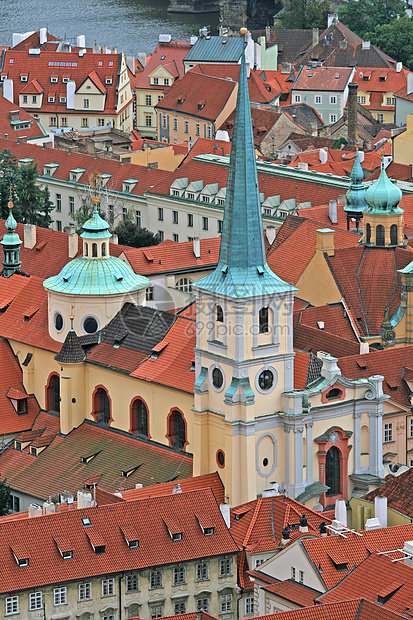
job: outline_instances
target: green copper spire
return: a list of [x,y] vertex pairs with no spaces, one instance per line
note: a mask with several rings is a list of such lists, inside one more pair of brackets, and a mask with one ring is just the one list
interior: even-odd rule
[[351,213],[362,213],[368,206],[365,197],[365,188],[362,182],[364,177],[363,170],[360,161],[358,151],[356,151],[355,160],[350,174],[351,184],[349,189],[346,194],[346,203],[344,210]]
[[266,260],[258,182],[246,69],[245,54],[242,54],[240,74],[230,161],[219,260],[215,271],[196,283],[196,288],[202,289],[238,298],[297,290],[279,278],[271,271]]
[[404,212],[398,205],[402,197],[402,192],[387,176],[384,165],[384,156],[382,156],[381,167],[381,171],[378,180],[373,183],[366,191],[365,198],[368,204],[367,213],[388,214],[402,213]]
[[80,236],[85,239],[99,239],[112,237],[109,231],[109,225],[99,214],[97,206],[99,201],[98,197],[93,197],[94,207],[93,213],[91,218],[84,223],[82,227],[84,232]]
[[21,263],[20,258],[20,246],[22,242],[16,232],[17,224],[12,212],[13,204],[10,194],[10,200],[8,204],[9,210],[9,214],[5,223],[5,227],[7,231],[0,243],[3,245],[3,259],[2,263],[3,267],[1,274],[4,277],[9,277],[14,273],[19,272]]

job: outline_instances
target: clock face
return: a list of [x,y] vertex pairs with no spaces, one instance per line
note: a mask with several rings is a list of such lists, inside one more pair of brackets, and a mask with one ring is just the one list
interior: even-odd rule
[[338,438],[338,433],[335,431],[334,431],[330,433],[330,437],[329,438],[331,443],[333,444],[337,441],[339,437]]

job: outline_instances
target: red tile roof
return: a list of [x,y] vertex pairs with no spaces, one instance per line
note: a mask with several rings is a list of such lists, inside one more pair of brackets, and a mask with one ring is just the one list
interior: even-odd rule
[[408,470],[396,476],[390,474],[385,478],[386,482],[369,493],[362,498],[373,502],[376,496],[386,496],[388,508],[395,510],[410,517],[413,511],[413,498],[412,493],[413,473],[413,469]]
[[392,400],[405,407],[410,407],[410,390],[404,380],[405,373],[409,368],[413,368],[413,346],[405,346],[401,348],[394,348],[381,351],[373,351],[368,354],[340,358],[338,364],[344,376],[348,378],[354,378],[367,377],[379,374],[384,375],[383,390]]
[[[9,140],[18,140],[26,137],[29,141],[47,135],[34,118],[33,116],[9,101],[0,94],[0,136],[8,135]],[[15,125],[11,123],[11,112],[13,112],[18,110],[18,119],[21,125]],[[29,125],[27,127],[23,127],[24,123]]]
[[[45,93],[41,109],[42,113],[52,113],[61,112],[67,108],[59,103],[61,97],[67,97],[67,85],[61,80],[65,77],[75,81],[77,90],[89,76],[95,84],[99,84],[99,88],[105,95],[105,106],[101,114],[113,113],[120,108],[117,99],[117,78],[122,54],[114,53],[108,54],[87,52],[80,56],[77,48],[70,52],[42,50],[39,55],[31,55],[24,49],[13,48],[6,51],[0,73],[13,80],[14,104],[19,105],[19,93]],[[47,94],[50,90],[56,95],[53,103],[49,103]],[[71,114],[85,114],[82,110],[70,110]],[[108,85],[105,81],[106,76],[112,77],[112,84]],[[21,74],[27,75],[27,82],[21,83]],[[52,76],[58,78],[58,83],[51,83]],[[34,107],[30,109],[37,112],[38,108]]]
[[[200,612],[194,612],[182,614],[179,614],[171,616],[162,617],[163,620],[219,620],[219,619],[209,614],[204,611]],[[130,620],[141,620],[137,617],[135,617]]]
[[277,596],[294,603],[296,605],[303,607],[308,607],[314,604],[314,599],[319,596],[319,592],[302,584],[289,580],[262,586],[263,590],[274,594]]
[[303,67],[299,73],[294,84],[293,91],[343,91],[350,79],[353,69],[344,67],[330,67],[324,66],[322,67],[315,67],[311,68]]
[[215,121],[224,108],[237,85],[235,82],[212,77],[198,73],[194,73],[189,71],[178,81],[173,84],[170,90],[165,96],[155,107],[158,110],[167,110],[200,118]]
[[[349,532],[346,539],[340,536],[329,536],[325,538],[315,538],[311,540],[299,540],[298,544],[303,549],[304,553],[313,564],[313,568],[317,573],[320,580],[328,590],[334,587],[356,567],[374,552],[385,551],[403,548],[404,542],[413,539],[413,524],[408,524],[367,531],[361,530],[362,537]],[[338,569],[331,558],[331,554],[339,554],[341,558],[346,560],[347,570]]]
[[[18,433],[22,431],[30,429],[39,411],[39,406],[34,396],[27,394],[24,388],[22,380],[22,372],[17,358],[14,354],[8,342],[0,337],[0,358],[1,362],[0,383],[0,432],[3,436],[12,433]],[[27,398],[27,413],[18,414],[10,399],[18,397]]]
[[[218,503],[225,503],[225,491],[224,486],[218,472],[179,480],[179,486],[184,493],[195,490],[210,488],[212,491]],[[170,495],[178,483],[177,481],[173,481],[140,488],[129,489],[122,492],[122,497],[127,501]]]
[[367,558],[330,591],[320,596],[317,601],[326,604],[354,597],[362,596],[368,600],[378,602],[390,610],[413,617],[412,601],[413,573],[411,566],[404,564],[403,561],[392,562],[393,559],[402,557],[400,553],[381,555],[374,553]]
[[[80,579],[96,575],[101,575],[189,561],[198,558],[237,553],[238,548],[226,526],[211,490],[205,489],[180,494],[77,510],[3,523],[0,547],[0,560],[5,572],[0,587],[1,592],[12,592],[54,583],[58,573],[60,582]],[[213,536],[204,536],[195,513],[201,509],[213,515],[215,527]],[[23,569],[19,567],[10,550],[20,540],[25,540],[25,552],[30,558],[29,565]],[[63,532],[65,538],[73,544],[73,561],[64,561],[54,540],[54,536],[61,536]],[[122,530],[125,525],[133,526],[139,534],[139,548],[129,549]],[[179,521],[182,540],[174,543],[164,524],[164,519],[173,518]],[[105,554],[95,554],[90,541],[105,545]],[[86,528],[81,521],[84,517],[90,518],[91,526]]]
[[406,617],[384,608],[380,605],[363,599],[354,600],[342,601],[333,604],[317,605],[274,614],[269,614],[258,617],[252,620],[286,620],[397,620]]
[[306,352],[298,350],[295,350],[294,365],[294,389],[304,389],[307,384],[308,368],[310,360],[310,354]]
[[[6,449],[0,456],[0,471],[12,488],[17,489],[24,493],[44,499],[67,490],[76,493],[90,478],[97,477],[102,488],[110,492],[116,491],[120,486],[134,488],[135,484],[141,483],[145,486],[167,481],[174,477],[178,480],[192,475],[192,455],[177,453],[171,449],[149,441],[144,441],[120,431],[100,428],[94,423],[86,421],[64,437],[56,436],[52,443],[36,457],[29,454],[29,446],[20,452],[11,448]],[[37,417],[35,428],[46,429],[50,424],[59,425],[59,419],[50,414],[45,413]],[[82,456],[98,454],[86,463],[82,462]],[[121,473],[139,465],[127,478]]]
[[[391,162],[386,169],[386,173],[389,178],[397,180],[404,181],[412,182],[413,178],[413,173],[411,165],[401,164],[395,162]],[[372,174],[367,177],[366,181],[371,181],[376,180],[379,176],[381,170],[375,170]]]
[[297,528],[291,528],[290,541],[293,542],[302,536],[318,536],[320,523],[326,520],[321,512],[316,512],[289,497],[285,498],[282,494],[275,496],[256,499],[231,509],[231,533],[238,545],[244,548],[250,553],[255,553],[278,549],[282,538],[282,531],[286,526],[294,524],[298,526],[301,517],[304,513],[308,520],[308,533],[303,533]]
[[242,550],[238,555],[237,560],[237,580],[239,587],[245,590],[254,590],[254,581],[251,580],[248,573],[249,569],[248,562],[246,556],[246,551]]
[[181,78],[184,74],[184,69],[183,60],[187,54],[191,46],[189,42],[172,41],[168,43],[159,43],[150,57],[144,69],[139,75],[139,79],[136,87],[140,89],[148,89],[161,90],[168,93],[170,87],[161,85],[154,85],[150,84],[150,74],[154,72],[160,65],[164,66],[167,71],[172,74],[174,78]]
[[[252,128],[253,128],[254,142],[255,146],[258,147],[264,139],[269,130],[273,128],[281,117],[282,115],[273,111],[258,109],[251,106]],[[231,140],[232,138],[234,127],[235,109],[224,122],[219,129],[228,131]],[[290,116],[290,120],[294,121]]]
[[231,142],[228,142],[220,140],[216,140],[205,138],[198,138],[197,140],[187,155],[181,163],[181,165],[185,164],[191,159],[197,155],[202,154],[210,153],[211,154],[216,154],[225,156],[229,156],[231,151]]

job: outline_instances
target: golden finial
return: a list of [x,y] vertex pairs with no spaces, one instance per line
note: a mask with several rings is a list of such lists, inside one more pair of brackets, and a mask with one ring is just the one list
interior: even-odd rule
[[240,15],[240,17],[242,21],[242,27],[240,30],[241,35],[246,35],[248,31],[246,27],[245,26],[246,21],[248,20],[248,17],[244,10],[244,12]]

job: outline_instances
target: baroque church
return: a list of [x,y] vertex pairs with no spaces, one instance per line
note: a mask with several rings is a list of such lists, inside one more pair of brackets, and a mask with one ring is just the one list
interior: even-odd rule
[[[145,291],[149,284],[148,279],[135,273],[125,261],[110,255],[109,226],[98,213],[96,198],[93,216],[83,225],[83,255],[68,262],[58,274],[45,280],[26,273],[20,261],[20,242],[11,205],[3,241],[2,290],[8,290],[10,301],[0,313],[0,338],[7,340],[21,366],[25,393],[35,395],[42,409],[59,413],[61,434],[65,437],[87,420],[101,428],[118,429],[180,453],[183,460],[192,453],[194,476],[218,470],[232,506],[254,499],[275,481],[291,496],[310,506],[330,506],[338,499],[363,494],[378,485],[384,473],[382,451],[383,404],[387,400],[380,375],[356,379],[343,377],[334,357],[327,355],[321,360],[301,356],[293,348],[293,311],[296,288],[279,278],[267,265],[264,240],[245,62],[242,58],[219,261],[215,270],[194,284],[195,302],[174,312],[165,312],[145,306]],[[365,225],[365,243],[373,244],[381,233],[389,243],[395,239],[394,229],[378,221],[383,215],[372,211],[370,229]],[[377,202],[383,179],[369,189]]]

